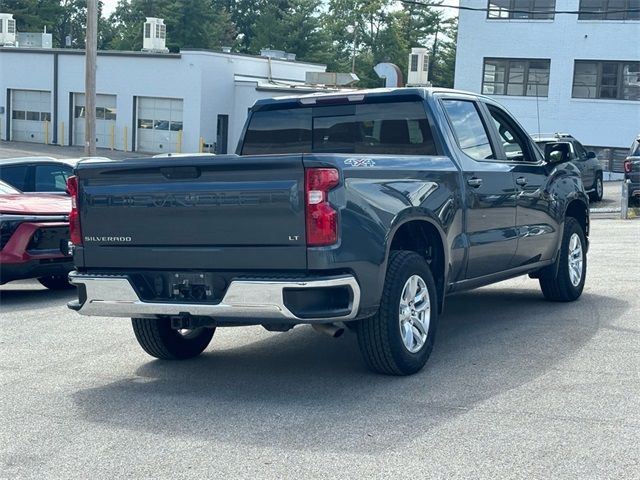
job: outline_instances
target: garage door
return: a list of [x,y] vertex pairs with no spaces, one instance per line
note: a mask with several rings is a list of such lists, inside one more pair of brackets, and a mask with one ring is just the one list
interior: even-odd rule
[[[20,141],[40,143],[44,143],[45,139],[45,121],[51,123],[51,93],[47,91],[21,90],[12,90],[11,103],[12,112],[11,129],[12,134],[11,139],[15,141]],[[51,128],[49,124],[49,132]]]
[[176,152],[180,150],[179,144],[183,125],[183,99],[156,98],[150,97],[138,97],[137,134],[137,150],[143,152],[159,153],[166,152]]
[[[108,95],[98,94],[96,97],[96,147],[109,148],[112,146],[112,135],[115,135],[115,129],[117,113],[116,108],[117,97],[114,95]],[[74,96],[73,142],[76,145],[82,146],[85,142],[85,124],[86,110],[85,95],[77,92]]]

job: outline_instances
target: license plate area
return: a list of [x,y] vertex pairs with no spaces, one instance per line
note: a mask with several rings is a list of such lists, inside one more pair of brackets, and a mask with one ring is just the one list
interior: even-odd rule
[[148,273],[138,273],[130,275],[131,282],[142,300],[150,302],[192,303],[202,303],[215,304],[220,302],[229,283],[222,275],[208,272],[150,272]]

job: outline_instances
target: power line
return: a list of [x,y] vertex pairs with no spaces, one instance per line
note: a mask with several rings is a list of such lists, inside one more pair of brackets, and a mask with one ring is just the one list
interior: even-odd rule
[[479,7],[474,7],[455,5],[447,5],[427,3],[411,0],[399,0],[401,3],[421,6],[470,11],[483,12],[518,13],[523,14],[567,14],[576,15],[580,14],[587,15],[600,15],[626,13],[640,13],[640,8],[617,9],[597,10],[562,10],[540,9],[524,10],[518,9]]

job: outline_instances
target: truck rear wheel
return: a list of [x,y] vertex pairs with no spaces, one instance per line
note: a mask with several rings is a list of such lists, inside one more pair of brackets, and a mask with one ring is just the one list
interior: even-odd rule
[[565,302],[573,301],[580,297],[585,283],[587,266],[586,249],[587,245],[582,227],[574,217],[566,217],[565,222],[563,237],[557,262],[540,275],[539,281],[542,292],[545,298],[550,301]]
[[171,328],[171,320],[167,318],[154,319],[144,318],[132,318],[132,325],[137,340],[141,347],[150,355],[159,359],[170,360],[180,360],[194,357],[202,353],[209,344],[214,334],[215,328],[198,328],[187,330],[178,330]]
[[422,369],[432,351],[438,314],[436,288],[430,269],[423,257],[412,251],[394,251],[390,255],[379,312],[372,317],[360,321],[357,332],[360,350],[368,367],[376,372],[392,375],[410,375]]

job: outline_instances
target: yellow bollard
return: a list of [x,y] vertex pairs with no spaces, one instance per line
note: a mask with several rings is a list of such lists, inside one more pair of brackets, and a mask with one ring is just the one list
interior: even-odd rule
[[123,151],[126,152],[128,151],[128,128],[125,124],[124,128],[123,137]]
[[183,153],[181,152],[183,137],[183,130],[179,130],[178,132],[177,145],[177,153]]
[[204,151],[204,141],[203,137],[200,137],[199,140],[199,153],[203,153]]
[[60,125],[60,130],[58,144],[61,146],[65,146],[64,124],[64,122],[61,122]]
[[47,145],[48,145],[49,141],[49,123],[46,119],[44,122],[44,144]]
[[115,148],[115,125],[111,125],[110,134],[110,148],[112,152]]

